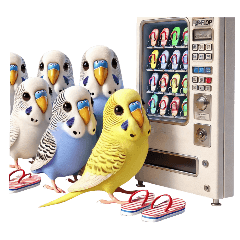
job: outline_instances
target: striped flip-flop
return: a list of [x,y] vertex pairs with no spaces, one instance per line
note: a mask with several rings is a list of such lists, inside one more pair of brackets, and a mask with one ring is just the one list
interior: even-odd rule
[[25,171],[21,169],[20,169],[23,173],[21,177],[17,179],[15,178],[11,179],[10,176],[19,170],[14,171],[13,172],[9,174],[9,191],[12,193],[20,192],[21,191],[38,186],[39,184],[40,186],[41,178],[41,177],[37,175],[32,175],[31,173],[25,174]]
[[153,29],[149,36],[149,38],[151,42],[151,46],[153,46],[154,47],[157,43],[159,32],[159,30],[157,29]]
[[[132,216],[140,213],[149,208],[150,208],[151,204],[154,199],[154,193],[149,193],[148,190],[140,190],[135,192],[130,196],[129,201],[128,203],[122,205],[121,208],[121,215],[128,216]],[[143,195],[142,195],[133,200],[132,197],[136,194],[140,192],[144,192],[147,194]]]
[[[155,222],[163,220],[180,214],[184,212],[185,210],[186,202],[183,200],[178,198],[172,199],[170,195],[166,194],[159,196],[152,202],[150,209],[146,210],[142,212],[142,221],[149,222]],[[154,206],[154,204],[161,196],[166,196],[170,199],[167,201],[165,201],[156,206]]]

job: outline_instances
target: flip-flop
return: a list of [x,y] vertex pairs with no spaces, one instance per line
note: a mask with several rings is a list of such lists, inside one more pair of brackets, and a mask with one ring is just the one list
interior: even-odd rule
[[183,93],[186,94],[187,94],[188,86],[187,80],[188,76],[187,74],[186,74],[183,79],[181,83],[181,84],[183,88]]
[[171,34],[172,46],[175,46],[176,47],[178,43],[180,36],[180,27],[175,27],[172,32]]
[[16,181],[15,177],[14,179],[10,179],[11,175],[20,170],[13,171],[13,172],[9,174],[9,191],[13,193],[19,192],[27,189],[35,187],[39,185],[40,185],[41,179],[41,177],[37,175],[32,175],[31,173],[25,174],[25,171],[21,169],[20,171],[24,171],[23,172],[22,176],[18,179]]
[[177,93],[178,91],[180,79],[180,75],[177,73],[173,75],[171,80],[170,81],[170,85],[172,88],[172,93]]
[[167,108],[169,100],[168,96],[164,95],[161,100],[159,104],[160,111],[160,115],[162,116],[165,115]]
[[169,51],[168,50],[164,50],[159,58],[159,60],[161,64],[161,69],[166,69],[168,63],[169,57]]
[[162,76],[162,77],[159,81],[159,86],[161,86],[161,92],[165,92],[168,84],[169,79],[169,75],[166,73],[165,72]]
[[189,45],[188,44],[188,28],[186,27],[183,32],[183,41],[185,46]]
[[182,57],[182,61],[184,70],[187,70],[188,68],[188,50],[187,50],[183,53]]
[[[149,222],[155,222],[163,220],[180,214],[184,212],[185,212],[186,203],[184,200],[177,198],[172,199],[170,195],[166,194],[159,196],[152,202],[151,207],[151,208],[142,212],[142,221]],[[170,198],[169,199],[168,201],[165,201],[154,207],[154,203],[162,196],[166,196]]]
[[156,89],[156,87],[159,77],[158,73],[153,73],[150,79],[149,78],[149,83],[151,91],[154,92]]
[[179,50],[175,50],[172,55],[170,59],[170,60],[172,64],[172,68],[173,70],[177,70],[179,64],[180,58],[180,51]]
[[151,42],[151,46],[153,46],[153,48],[156,44],[158,39],[159,31],[158,29],[153,29],[149,36],[149,38]]
[[180,101],[179,97],[174,97],[170,105],[171,113],[172,111],[172,116],[176,116],[178,113],[180,102]]
[[169,29],[168,28],[164,28],[160,34],[161,44],[162,47],[164,48],[166,45],[168,40],[169,34]]
[[157,64],[158,54],[159,56],[159,51],[158,50],[154,50],[150,56],[149,56],[148,60],[152,69],[155,69]]
[[[151,204],[154,199],[154,193],[149,193],[148,190],[140,190],[135,192],[130,196],[129,201],[128,203],[121,205],[121,215],[128,216],[132,216],[140,213],[149,208],[150,208]],[[137,199],[133,200],[132,199],[134,195],[143,191],[147,193],[144,195],[139,196]]]
[[158,96],[155,94],[154,93],[148,103],[148,104],[150,108],[150,112],[151,114],[155,114],[156,112],[157,104],[158,100]]
[[182,109],[184,116],[187,116],[187,98],[185,99],[184,100],[182,104]]

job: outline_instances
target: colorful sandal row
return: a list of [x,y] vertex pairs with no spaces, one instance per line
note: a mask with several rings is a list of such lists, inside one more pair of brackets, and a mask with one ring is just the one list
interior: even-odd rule
[[[164,48],[167,44],[167,43],[169,36],[169,29],[164,27],[160,34],[158,29],[153,29],[149,36],[149,37],[151,44],[153,47],[157,45],[158,38],[158,36],[161,41],[160,45]],[[170,34],[171,44],[174,47],[176,47],[179,41],[180,37],[180,27],[175,27],[172,31],[171,36]],[[184,30],[182,35],[183,43],[186,46],[188,43],[188,29],[187,26]]]
[[[129,201],[128,203],[122,205],[121,208],[121,215],[126,216],[132,216],[137,214],[142,213],[142,221],[149,222],[155,222],[160,221],[173,216],[183,213],[185,210],[186,202],[183,200],[178,198],[172,199],[170,195],[166,194],[161,195],[157,197],[154,200],[154,195],[153,193],[149,193],[148,190],[141,190],[135,192],[130,196]],[[169,198],[168,200],[163,202],[156,206],[154,206],[155,202],[160,198],[164,196],[166,196]],[[144,192],[147,194],[139,196],[136,200],[132,200],[133,196],[142,191],[146,191]]]
[[[150,88],[152,92],[155,92],[157,87],[157,82],[161,88],[161,92],[165,92],[166,91],[169,80],[169,75],[166,73],[164,73],[158,83],[159,76],[158,73],[153,73],[149,81]],[[177,93],[179,88],[180,79],[180,75],[177,73],[173,75],[171,80],[170,81],[170,85],[172,89],[172,93]],[[182,92],[185,94],[187,94],[187,74],[186,74],[181,82],[182,88],[183,86]]]
[[[170,55],[168,50],[164,50],[158,59],[159,54],[159,52],[158,50],[154,50],[148,58],[148,61],[150,64],[151,69],[156,69],[157,63],[157,59],[160,63],[160,69],[164,70],[167,69]],[[172,64],[172,68],[173,70],[177,70],[179,65],[180,60],[182,60],[183,68],[185,70],[189,69],[188,68],[188,50],[184,51],[184,52],[181,59],[181,54],[179,50],[175,50],[170,58],[171,64]]]
[[[176,96],[172,99],[172,100],[170,104],[171,115],[175,117],[178,114],[180,106],[180,98]],[[166,95],[164,95],[159,103],[159,110],[160,108],[159,114],[163,117],[166,113],[169,102],[169,97]],[[157,94],[153,94],[151,98],[148,103],[150,109],[148,113],[155,114],[156,114],[157,110],[158,96]],[[183,116],[187,116],[187,98],[185,98],[182,103],[182,106]]]

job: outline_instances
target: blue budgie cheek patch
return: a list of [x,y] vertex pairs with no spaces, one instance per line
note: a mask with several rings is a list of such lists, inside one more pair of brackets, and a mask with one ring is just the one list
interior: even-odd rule
[[25,110],[25,113],[28,115],[30,115],[30,114],[32,110],[32,106],[31,106],[29,107]]
[[126,131],[128,127],[128,120],[126,120],[126,121],[122,123],[121,128]]
[[83,85],[86,86],[87,85],[89,76],[87,76],[83,81]]
[[69,128],[71,128],[73,126],[75,119],[73,116],[72,118],[67,121],[66,123]]
[[112,74],[114,82],[118,85],[119,85],[119,81],[118,77],[113,74]]
[[69,79],[65,76],[63,76],[64,80],[67,85],[69,85]]

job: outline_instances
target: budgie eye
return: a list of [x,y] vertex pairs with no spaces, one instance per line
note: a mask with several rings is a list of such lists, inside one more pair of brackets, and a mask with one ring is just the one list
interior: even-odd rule
[[63,66],[64,71],[68,71],[69,65],[69,64],[65,62]]
[[44,67],[44,63],[42,61],[39,66],[39,70],[42,71],[43,71]]
[[69,102],[65,102],[63,106],[63,108],[66,112],[70,112],[72,109],[72,107],[70,103]]
[[122,107],[119,105],[115,107],[114,111],[116,115],[122,115],[124,111]]
[[86,61],[84,61],[83,66],[83,67],[86,72],[89,68],[89,63]]
[[25,92],[25,94],[24,92],[22,97],[24,101],[29,101],[31,97],[30,97],[29,93]]
[[117,67],[117,61],[114,57],[112,60],[112,66],[115,70]]
[[26,68],[25,64],[22,64],[21,66],[21,70],[24,74],[26,70]]
[[49,94],[52,95],[52,90],[49,86]]

